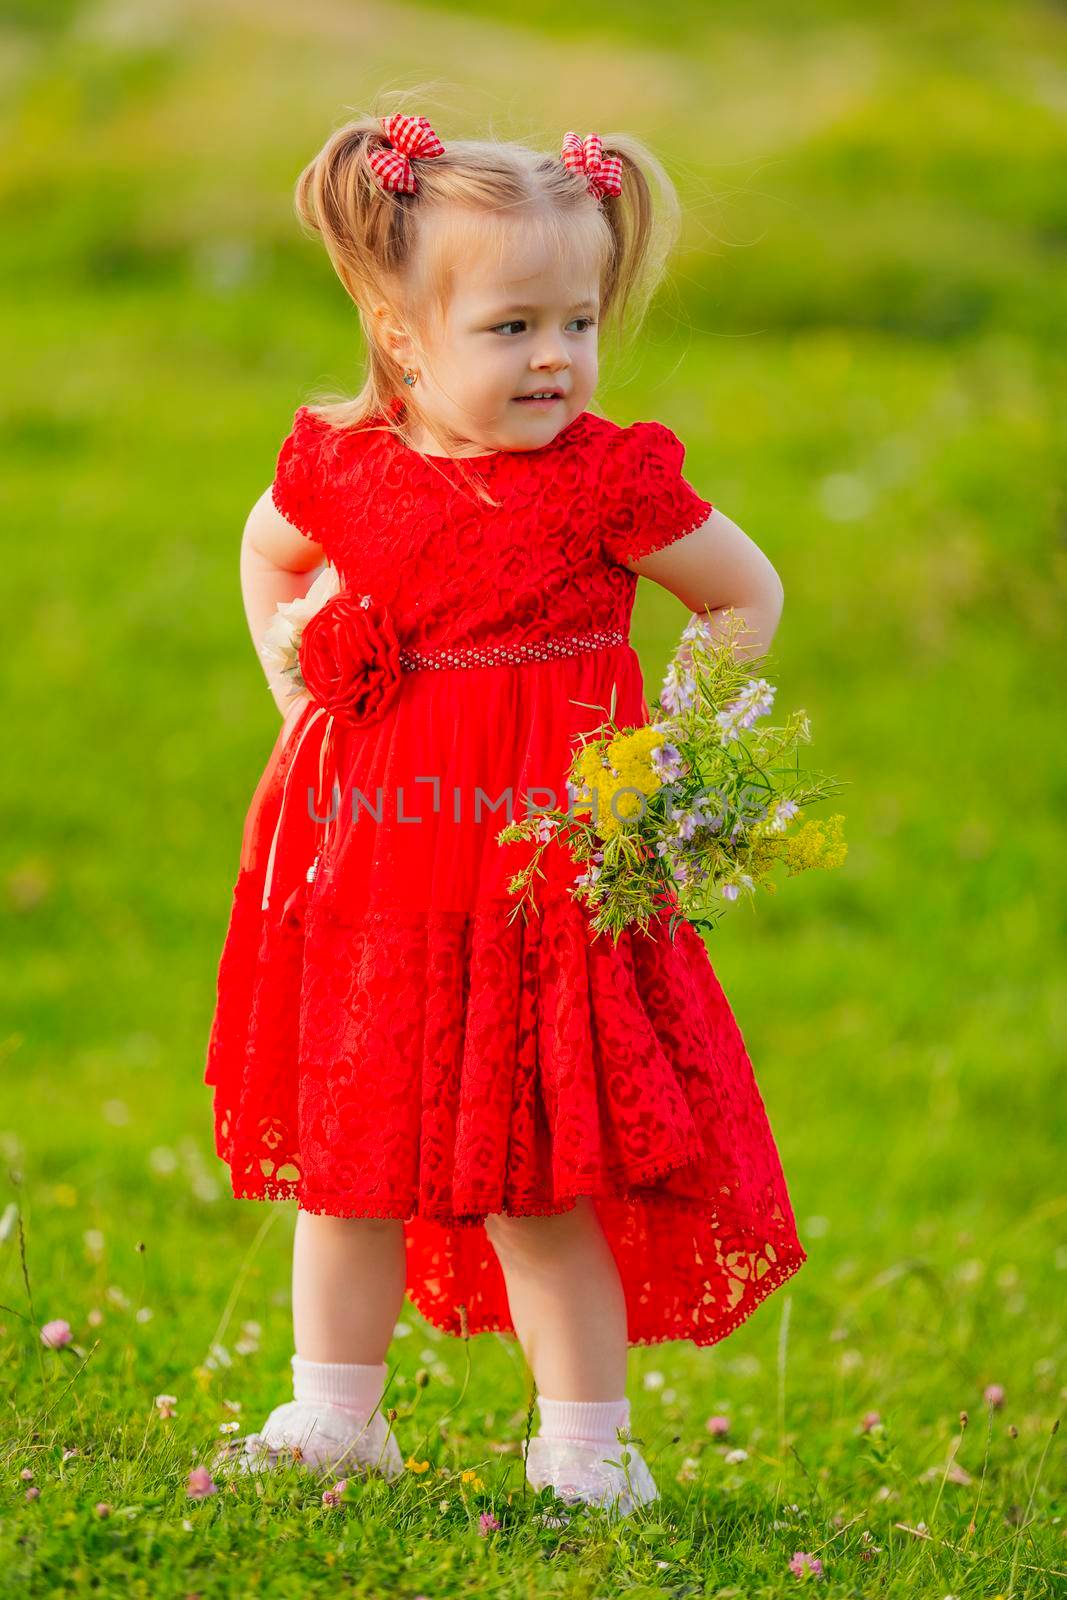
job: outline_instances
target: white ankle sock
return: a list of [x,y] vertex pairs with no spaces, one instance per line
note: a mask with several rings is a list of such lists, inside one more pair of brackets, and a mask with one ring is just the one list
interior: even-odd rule
[[294,1353],[291,1358],[294,1400],[315,1404],[327,1403],[367,1415],[372,1411],[382,1396],[386,1374],[386,1364],[323,1363],[307,1360]]
[[538,1394],[537,1402],[541,1420],[540,1431],[541,1437],[595,1443],[617,1443],[616,1429],[629,1427],[630,1403],[628,1398],[598,1402],[584,1402],[550,1399]]

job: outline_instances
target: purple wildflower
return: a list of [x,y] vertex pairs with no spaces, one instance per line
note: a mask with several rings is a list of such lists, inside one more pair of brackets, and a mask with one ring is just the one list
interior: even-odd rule
[[796,813],[798,808],[792,800],[785,798],[778,800],[774,810],[773,820],[768,824],[768,831],[784,831],[786,824]]
[[651,761],[653,770],[663,783],[667,784],[681,777],[684,769],[680,751],[672,743],[665,743],[654,748],[651,753]]
[[722,732],[724,743],[736,738],[740,729],[750,727],[756,718],[769,712],[773,703],[775,690],[764,678],[749,680],[740,696],[715,716]]
[[669,714],[676,715],[692,706],[696,694],[695,681],[688,673],[680,672],[673,662],[664,680],[660,698],[660,703]]

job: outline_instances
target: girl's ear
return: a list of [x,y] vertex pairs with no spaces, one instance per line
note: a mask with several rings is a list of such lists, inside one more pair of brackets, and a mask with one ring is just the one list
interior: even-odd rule
[[404,330],[396,326],[396,319],[391,307],[382,302],[373,307],[373,314],[378,324],[378,337],[382,347],[399,365],[406,366],[412,363],[415,354],[411,340]]

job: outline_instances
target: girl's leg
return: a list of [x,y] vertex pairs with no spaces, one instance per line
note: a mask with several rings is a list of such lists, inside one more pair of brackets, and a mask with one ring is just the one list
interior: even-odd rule
[[260,1430],[230,1444],[217,1463],[221,1471],[230,1461],[241,1471],[259,1471],[292,1459],[295,1446],[304,1465],[336,1471],[372,1470],[393,1477],[403,1472],[403,1459],[382,1405],[387,1366],[385,1358],[404,1296],[406,1269],[403,1223],[390,1219],[344,1219],[301,1211],[297,1213],[292,1270],[292,1314],[296,1349],[292,1357],[293,1399],[276,1406]]
[[[618,1270],[590,1197],[580,1197],[571,1211],[548,1217],[509,1217],[499,1213],[486,1218],[486,1231],[502,1265],[513,1323],[538,1387],[539,1431],[529,1439],[525,1470],[535,1490],[551,1485],[569,1504],[595,1503],[614,1508],[621,1516],[659,1496],[655,1481],[635,1443],[621,1444],[629,1430],[630,1408],[625,1393],[628,1342],[625,1299]],[[569,1515],[541,1514],[550,1526],[563,1525]]]
[[579,1197],[573,1210],[556,1216],[513,1217],[498,1213],[486,1218],[486,1232],[499,1259],[506,1284],[512,1320],[540,1393],[555,1400],[594,1402],[619,1400],[625,1393],[627,1362],[627,1324],[623,1291],[616,1264],[589,1197]]
[[394,1219],[357,1218],[345,1219],[299,1211],[297,1217],[293,1251],[292,1300],[294,1340],[298,1356],[307,1362],[377,1364],[384,1361],[402,1305],[405,1287],[406,1263],[403,1223]]

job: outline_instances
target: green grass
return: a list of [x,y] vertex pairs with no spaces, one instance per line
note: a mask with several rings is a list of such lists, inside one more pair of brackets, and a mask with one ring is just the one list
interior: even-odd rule
[[[793,1551],[819,1555],[826,1595],[1037,1597],[1063,1592],[1065,1337],[1063,846],[1067,767],[1055,715],[1063,662],[1063,407],[1065,72],[1062,13],[1042,6],[911,6],[717,7],[587,13],[543,0],[520,30],[495,8],[427,6],[396,47],[354,6],[112,9],[133,31],[88,25],[106,12],[56,1],[9,10],[4,26],[3,323],[6,371],[1,489],[9,586],[0,912],[4,947],[0,1209],[13,1202],[0,1252],[0,1387],[4,1408],[0,1567],[14,1593],[173,1596],[778,1596],[794,1592]],[[236,572],[240,531],[296,408],[320,383],[358,383],[357,321],[325,259],[292,219],[291,182],[345,109],[434,72],[445,87],[426,109],[445,137],[486,127],[553,146],[567,127],[633,127],[662,155],[681,188],[687,228],[671,279],[636,347],[606,367],[598,401],[618,421],[659,416],[688,441],[687,475],[766,550],[783,578],[787,605],[772,657],[780,704],[810,711],[815,764],[844,778],[848,863],[722,921],[711,954],[744,1030],[778,1141],[810,1262],[742,1328],[710,1352],[679,1343],[631,1351],[633,1420],[664,1500],[622,1524],[539,1533],[520,1465],[530,1378],[517,1345],[495,1335],[449,1340],[407,1308],[391,1355],[400,1447],[431,1466],[328,1510],[300,1475],[189,1501],[185,1478],[239,1402],[244,1426],[288,1394],[290,1208],[233,1203],[213,1150],[202,1061],[244,812],[277,726],[245,629]],[[634,633],[654,690],[686,616],[671,596],[642,584]],[[69,1319],[81,1354],[44,1350],[36,1330],[54,1316]],[[491,1507],[502,1527],[483,1538],[477,1514]],[[715,1413],[732,1420],[723,1442],[704,1427]]]

